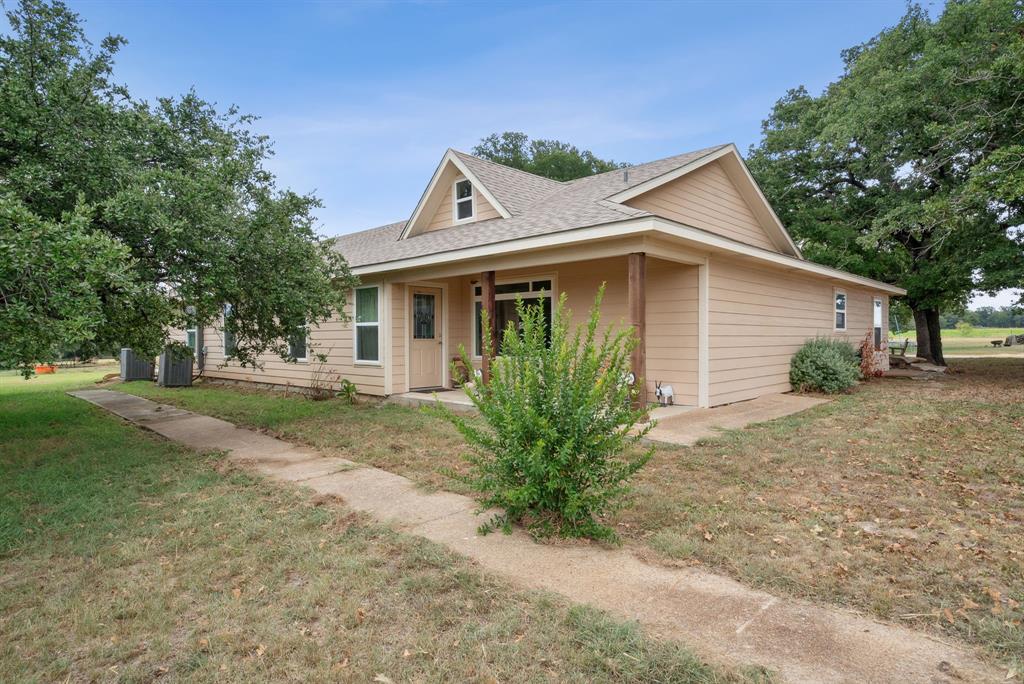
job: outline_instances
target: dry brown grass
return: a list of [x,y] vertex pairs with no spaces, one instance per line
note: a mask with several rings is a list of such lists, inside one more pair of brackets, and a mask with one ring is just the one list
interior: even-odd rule
[[1024,441],[1024,362],[999,360],[965,361],[954,364],[955,373],[938,381],[882,380],[861,385],[853,394],[795,416],[727,434],[691,448],[661,449],[637,480],[631,506],[615,519],[622,537],[655,559],[705,565],[769,590],[862,609],[876,616],[985,645],[994,655],[1019,663],[1024,650]]
[[[863,384],[852,394],[798,415],[726,434],[691,448],[661,448],[637,478],[631,506],[611,520],[627,544],[657,562],[702,565],[772,591],[860,609],[879,617],[982,645],[1003,661],[1020,666],[1024,645],[1024,410],[1024,363],[1016,358],[954,361],[954,373],[936,381],[884,380]],[[177,393],[145,385],[128,390],[181,404],[254,426],[411,477],[426,486],[454,488],[438,469],[465,467],[458,455],[466,448],[447,425],[422,412],[390,406],[347,407],[336,402],[322,404],[260,393],[244,394],[219,388]]]

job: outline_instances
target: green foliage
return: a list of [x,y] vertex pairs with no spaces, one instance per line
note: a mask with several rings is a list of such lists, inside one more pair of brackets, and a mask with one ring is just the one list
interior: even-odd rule
[[833,394],[842,392],[853,386],[859,378],[860,361],[853,347],[845,341],[828,338],[816,338],[805,343],[791,359],[790,382],[796,391],[815,391]]
[[472,150],[474,155],[501,164],[559,181],[567,181],[616,169],[629,165],[599,158],[588,150],[580,150],[573,145],[556,140],[539,139],[531,141],[525,133],[507,131],[500,134],[495,133],[482,139]]
[[[481,507],[504,509],[484,529],[521,522],[536,534],[615,539],[615,533],[597,519],[620,505],[627,488],[626,481],[651,458],[653,448],[636,455],[634,449],[650,429],[650,424],[633,431],[647,416],[647,408],[634,408],[631,402],[637,390],[623,382],[629,371],[630,352],[638,344],[632,329],[598,331],[603,285],[598,293],[586,324],[570,330],[571,311],[566,310],[564,293],[553,313],[549,341],[542,306],[516,301],[521,327],[517,330],[511,322],[503,334],[502,356],[493,362],[490,382],[465,385],[467,394],[482,415],[482,422],[457,416],[439,402],[436,410],[455,426],[476,452],[466,457],[473,468],[469,476],[452,475],[482,495]],[[473,367],[465,349],[460,349],[464,365]],[[490,341],[484,336],[485,353],[490,354]]]
[[345,400],[350,404],[354,404],[356,402],[358,391],[357,386],[351,380],[344,378],[339,381],[336,396]]
[[956,323],[955,328],[960,332],[962,336],[969,336],[973,334],[974,330],[974,326],[965,320],[961,320]]
[[938,313],[941,309],[962,306],[972,290],[995,290],[1024,284],[1024,232],[1014,228],[1024,222],[1024,117],[1019,95],[1024,91],[1024,8],[1012,0],[966,0],[946,3],[941,16],[933,20],[920,6],[911,5],[900,22],[863,44],[844,51],[845,73],[817,97],[798,87],[778,101],[763,126],[762,142],[751,150],[748,162],[764,191],[809,258],[867,276],[898,283],[908,291],[907,300],[917,319],[919,350],[941,362]]
[[1024,314],[1020,307],[1013,307],[1009,306],[997,307],[986,306],[973,310],[945,313],[940,317],[942,329],[949,329],[956,328],[960,322],[965,322],[976,328],[1024,328]]
[[[275,352],[287,359],[287,338],[343,309],[345,292],[354,282],[343,259],[314,230],[315,197],[278,189],[264,165],[271,154],[270,141],[250,130],[254,119],[231,109],[221,113],[193,92],[151,103],[135,100],[125,88],[112,83],[114,57],[125,40],[108,35],[95,51],[85,36],[78,17],[62,3],[25,0],[6,13],[11,32],[0,37],[0,187],[4,232],[0,246],[5,255],[31,255],[29,263],[7,266],[0,283],[0,317],[24,324],[5,328],[0,341],[0,362],[28,368],[57,347],[75,347],[87,353],[130,345],[143,355],[155,355],[163,346],[169,329],[214,324],[226,302],[233,306],[237,361],[252,366],[260,353]],[[32,278],[46,279],[37,286],[25,286]],[[39,269],[55,267],[52,278]]]
[[[25,361],[49,362],[58,359],[60,350],[95,338],[103,323],[105,305],[116,310],[148,298],[155,307],[160,303],[153,294],[142,290],[131,274],[133,265],[129,250],[122,244],[100,231],[92,230],[89,213],[81,207],[62,221],[50,221],[41,218],[15,199],[0,194],[0,290],[4,303],[0,308],[0,368],[20,367],[27,378],[32,371]],[[99,297],[102,290],[109,299],[105,302]]]

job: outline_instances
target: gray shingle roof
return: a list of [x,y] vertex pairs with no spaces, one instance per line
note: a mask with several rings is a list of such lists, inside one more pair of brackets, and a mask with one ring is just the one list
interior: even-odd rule
[[608,201],[608,197],[684,166],[720,149],[726,145],[719,145],[651,162],[561,183],[455,151],[457,156],[513,216],[465,224],[400,239],[406,220],[335,238],[334,247],[345,256],[350,266],[356,267],[439,253],[624,220],[633,217],[650,215],[645,211]]
[[523,213],[530,206],[564,187],[564,183],[519,170],[461,152],[453,149],[455,154],[511,214],[516,215]]

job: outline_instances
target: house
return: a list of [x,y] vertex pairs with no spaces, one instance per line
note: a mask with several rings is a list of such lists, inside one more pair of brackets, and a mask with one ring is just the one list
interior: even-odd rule
[[[829,335],[857,343],[871,332],[877,342],[887,339],[888,296],[906,294],[902,289],[805,260],[763,195],[734,145],[725,144],[568,182],[553,181],[450,149],[445,153],[409,219],[337,238],[335,244],[363,283],[350,296],[346,323],[333,319],[310,330],[308,339],[292,343],[298,364],[268,356],[259,370],[224,362],[226,340],[217,327],[204,330],[207,377],[299,386],[334,378],[349,378],[363,394],[383,396],[452,385],[450,364],[464,346],[484,372],[489,361],[481,356],[480,311],[487,306],[499,327],[515,318],[515,297],[546,303],[563,291],[577,320],[584,318],[602,281],[607,284],[601,323],[635,326],[643,342],[632,358],[636,375],[645,381],[647,400],[655,401],[655,382],[672,386],[677,405],[715,406],[787,390],[790,357],[806,339]],[[325,364],[313,358],[313,350],[327,355]]]

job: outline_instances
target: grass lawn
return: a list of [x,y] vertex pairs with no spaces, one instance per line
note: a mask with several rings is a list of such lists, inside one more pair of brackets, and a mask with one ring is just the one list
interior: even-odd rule
[[[801,414],[717,437],[691,448],[660,448],[651,463],[638,476],[631,506],[612,520],[626,543],[655,562],[701,565],[771,591],[862,610],[878,617],[981,646],[994,658],[1024,671],[1024,453],[1024,362],[1015,358],[953,361],[953,373],[935,381],[887,380],[864,383],[855,392]],[[223,417],[411,477],[426,486],[457,488],[437,471],[440,467],[462,468],[460,439],[449,427],[428,414],[403,407],[317,402],[271,393],[210,386],[181,390],[134,383],[120,389]]]
[[[372,524],[337,503],[227,467],[217,454],[198,454],[128,425],[85,402],[63,395],[65,389],[90,383],[110,369],[66,370],[26,382],[7,372],[0,379],[0,681],[151,681],[166,675],[171,680],[245,682],[257,680],[326,681],[731,681],[764,676],[709,667],[677,645],[647,639],[635,625],[617,622],[596,610],[570,606],[548,594],[520,592],[489,578],[437,545]],[[328,422],[341,404],[274,398],[259,405],[278,409],[274,420],[256,410],[252,418],[277,428],[306,421]],[[237,395],[229,390],[199,389],[178,394],[208,411]]]
[[[992,347],[991,340],[1003,340],[1011,334],[1019,335],[1024,333],[1024,329],[996,328],[979,327],[973,329],[966,333],[956,329],[942,329],[941,334],[944,354],[963,355],[998,355],[1012,354],[1024,358],[1024,346],[1002,347]],[[916,333],[912,330],[898,335],[892,335],[892,340],[916,339]],[[907,352],[912,353],[912,349]]]

